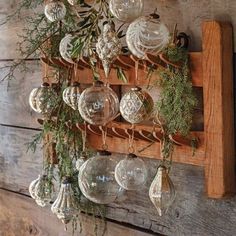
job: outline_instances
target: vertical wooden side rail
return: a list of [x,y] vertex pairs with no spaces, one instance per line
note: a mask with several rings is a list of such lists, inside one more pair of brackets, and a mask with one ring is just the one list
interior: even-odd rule
[[206,187],[207,195],[212,198],[220,198],[232,195],[235,191],[235,154],[234,131],[234,117],[233,64],[233,55],[232,28],[231,24],[213,21],[203,22],[203,76],[204,110],[205,151],[206,155],[206,164],[205,168],[206,182]]

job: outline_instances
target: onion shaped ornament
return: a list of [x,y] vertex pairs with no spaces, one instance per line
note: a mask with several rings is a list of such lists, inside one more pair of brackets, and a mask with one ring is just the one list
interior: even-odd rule
[[131,90],[126,93],[125,93],[120,102],[120,112],[123,118],[127,121],[133,124],[141,123],[142,122],[150,118],[152,114],[154,106],[154,103],[152,98],[149,94],[138,87],[133,87],[135,88],[131,88]]
[[117,115],[119,111],[119,101],[118,97],[114,91],[108,86],[104,85],[101,81],[96,81],[93,86],[84,90],[81,95],[79,99],[79,110],[80,114],[84,120],[90,124],[97,125],[104,125],[116,118]]
[[118,184],[115,179],[114,172],[117,162],[113,157],[112,159],[111,153],[105,151],[101,151],[95,156],[87,160],[82,166],[79,173],[78,177],[78,181],[80,189],[85,197],[91,201],[98,204],[108,204],[113,202],[123,194],[123,190]]
[[130,22],[134,20],[142,15],[144,5],[143,0],[110,0],[109,4],[109,8],[112,14],[119,20],[125,22]]
[[77,203],[76,205],[76,200],[71,184],[70,179],[66,177],[62,182],[60,188],[59,193],[56,199],[51,207],[51,211],[65,224],[68,224],[73,218],[77,216],[78,212]]
[[141,158],[139,158],[134,154],[129,154],[125,159],[120,161],[117,165],[115,169],[115,178],[118,184],[123,188],[127,190],[137,190],[141,188],[145,183],[147,179],[147,170],[146,166],[144,162]]
[[98,55],[102,62],[106,77],[108,77],[110,70],[111,65],[113,61],[114,61],[121,52],[122,46],[120,40],[117,35],[115,31],[115,27],[114,24],[106,23],[104,26],[102,34],[98,39],[98,41],[96,45],[96,51]]
[[29,187],[29,192],[31,196],[36,202],[38,206],[44,207],[50,203],[53,200],[54,194],[52,181],[48,179],[47,175],[39,175],[39,176],[36,180],[32,181]]
[[66,8],[63,2],[62,2],[58,0],[49,0],[49,1],[45,6],[45,7],[44,11],[45,15],[49,21],[53,22],[62,20],[65,17],[66,13]]
[[78,103],[79,105],[79,99],[81,94],[80,92],[80,88],[79,83],[75,82],[76,83],[72,83],[74,84],[66,88],[63,92],[63,101],[69,106],[75,110],[79,110]]
[[56,104],[56,100],[57,96],[56,92],[54,91],[52,87],[50,87],[48,83],[43,83],[41,86],[41,87],[33,89],[30,94],[29,98],[29,102],[30,106],[35,112],[46,115],[47,114],[51,113],[54,108]]
[[136,56],[141,59],[145,59],[145,57],[147,53],[152,54],[157,54],[161,52],[169,43],[170,39],[170,33],[167,27],[160,21],[158,17],[154,14],[156,16],[150,16],[144,17],[144,16],[137,19],[129,25],[126,35],[126,39],[127,45],[132,54]]
[[149,191],[149,195],[150,199],[156,208],[159,215],[162,216],[166,213],[173,202],[175,198],[175,190],[174,185],[170,178],[168,174],[167,168],[164,166],[160,166],[157,171],[157,173],[150,187]]

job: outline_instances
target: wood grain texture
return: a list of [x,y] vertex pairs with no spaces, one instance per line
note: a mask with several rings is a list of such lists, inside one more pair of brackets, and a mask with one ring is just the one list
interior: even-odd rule
[[[38,128],[39,124],[35,121],[39,116],[31,109],[28,101],[29,99],[29,95],[32,89],[41,85],[42,80],[42,76],[41,65],[36,61],[27,62],[29,68],[29,72],[22,73],[18,69],[16,75],[16,79],[12,79],[11,81],[5,81],[0,84],[0,92],[1,96],[0,103],[0,109],[1,113],[0,118],[0,124],[12,125],[26,127],[34,128]],[[6,70],[0,72],[0,79],[6,72]],[[0,67],[6,64],[6,62],[0,62]]]
[[[128,191],[125,196],[123,202],[115,202],[107,207],[107,218],[117,221],[133,225],[165,235],[176,236],[210,236],[230,236],[235,235],[236,229],[235,223],[236,219],[236,197],[229,200],[218,200],[206,199],[204,195],[204,172],[203,168],[189,165],[174,164],[171,174],[171,177],[175,185],[177,193],[176,200],[168,213],[163,218],[159,217],[148,196],[148,189],[156,171],[159,162],[151,159],[144,159],[149,171],[148,180],[145,186],[138,191]],[[28,185],[40,173],[42,162],[42,156],[40,148],[35,154],[26,154],[24,144],[30,140],[35,131],[25,130],[7,127],[0,127],[0,134],[1,138],[0,147],[0,186],[14,191],[23,193],[28,195]],[[39,215],[38,221],[43,221],[45,217],[43,208],[34,209]],[[58,221],[54,225],[55,232],[60,226]],[[34,213],[29,213],[32,218]],[[0,203],[0,207],[5,204]],[[119,158],[118,154],[115,158]],[[16,211],[12,216],[17,213]]]
[[[0,235],[5,236],[26,236],[30,235],[47,236],[66,236],[72,235],[72,230],[69,224],[68,231],[65,231],[62,223],[51,212],[50,207],[42,208],[38,207],[34,201],[28,197],[13,193],[4,190],[0,190]],[[95,236],[94,227],[91,227],[91,225],[95,225],[95,221],[98,226],[98,235],[101,235],[103,230],[104,224],[101,220],[97,219],[93,219],[91,216],[87,216],[83,214],[80,214],[80,218],[82,225],[82,233],[79,229],[75,233],[75,235],[86,236]],[[104,236],[114,236],[118,235],[133,236],[149,236],[154,234],[151,234],[140,231],[116,224],[111,222],[107,222],[107,230]]]
[[203,71],[204,79],[203,81],[204,87],[203,91],[204,95],[204,124],[205,138],[206,164],[206,187],[208,196],[218,198],[233,194],[235,191],[235,158],[234,135],[234,106],[233,83],[233,64],[232,41],[232,28],[230,24],[226,23],[208,22],[203,24]]

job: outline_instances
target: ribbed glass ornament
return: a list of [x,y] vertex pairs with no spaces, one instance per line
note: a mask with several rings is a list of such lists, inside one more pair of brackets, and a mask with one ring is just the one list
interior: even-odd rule
[[63,101],[69,106],[75,110],[79,110],[79,105],[78,107],[79,102],[80,94],[81,96],[79,83],[74,83],[74,84],[66,88],[63,92]]

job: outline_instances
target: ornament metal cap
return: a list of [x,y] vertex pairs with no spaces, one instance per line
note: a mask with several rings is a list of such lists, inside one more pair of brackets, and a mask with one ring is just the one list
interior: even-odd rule
[[98,80],[96,80],[93,84],[94,86],[99,87],[104,85],[104,83],[102,81]]
[[137,158],[137,154],[136,156],[134,153],[130,153],[126,156],[129,158]]
[[137,86],[134,87],[133,88],[132,86],[131,91],[141,91],[143,89]]
[[73,87],[77,87],[81,85],[80,84],[79,82],[73,82],[72,85]]
[[111,156],[111,152],[104,150],[100,151],[98,151],[98,155],[101,156]]
[[67,176],[65,176],[64,178],[63,176],[62,183],[65,184],[70,184],[72,182],[71,177]]
[[49,83],[45,82],[40,86],[43,87],[49,87],[50,86]]

